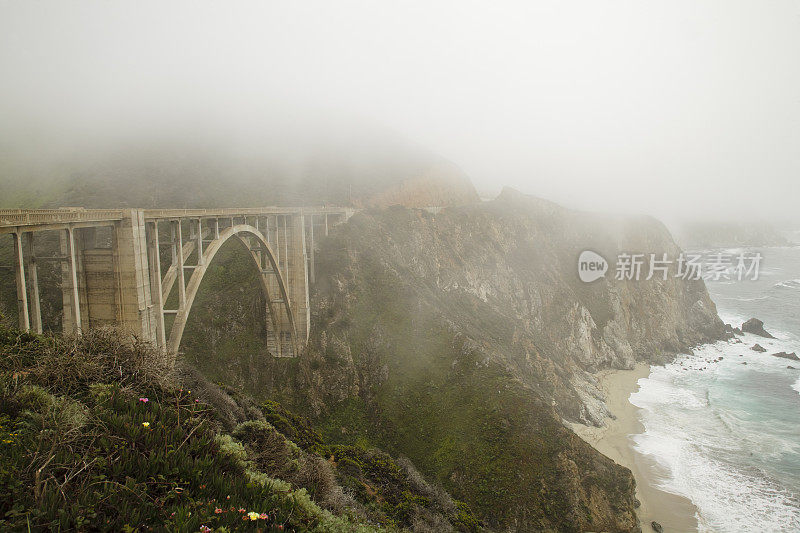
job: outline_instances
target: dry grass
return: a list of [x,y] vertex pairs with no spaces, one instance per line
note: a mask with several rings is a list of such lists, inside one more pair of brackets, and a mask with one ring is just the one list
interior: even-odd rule
[[172,382],[172,365],[168,358],[150,345],[115,328],[106,327],[88,330],[79,336],[41,336],[32,341],[29,335],[18,332],[16,341],[4,344],[0,358],[5,371],[13,371],[15,376],[31,375],[39,385],[62,394],[69,394],[88,389],[90,384],[115,382],[124,385],[136,383],[166,386]]

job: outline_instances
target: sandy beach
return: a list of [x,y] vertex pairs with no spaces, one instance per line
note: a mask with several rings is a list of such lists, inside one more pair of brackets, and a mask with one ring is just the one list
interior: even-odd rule
[[665,474],[655,462],[635,451],[633,447],[632,435],[641,433],[644,429],[639,416],[640,409],[628,401],[629,396],[638,389],[638,379],[649,376],[650,368],[649,364],[639,363],[634,370],[623,370],[605,371],[597,376],[606,395],[608,408],[615,415],[616,419],[607,418],[604,427],[598,428],[577,424],[572,425],[574,431],[599,451],[618,463],[631,469],[637,484],[637,497],[641,503],[637,513],[641,522],[643,533],[652,531],[651,522],[656,521],[662,525],[664,532],[685,532],[697,531],[696,508],[687,498],[666,492],[657,487],[659,481]]

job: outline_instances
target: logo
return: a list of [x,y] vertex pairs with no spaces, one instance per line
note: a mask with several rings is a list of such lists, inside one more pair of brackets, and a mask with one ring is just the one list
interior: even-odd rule
[[588,283],[596,280],[604,276],[608,269],[608,262],[600,255],[590,250],[586,250],[581,253],[578,259],[578,273],[581,281]]

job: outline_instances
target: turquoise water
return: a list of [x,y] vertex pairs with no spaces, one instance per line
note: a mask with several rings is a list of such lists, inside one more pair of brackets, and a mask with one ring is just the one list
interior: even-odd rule
[[[736,326],[752,316],[763,320],[766,329],[778,338],[774,340],[748,335],[739,338],[742,342],[723,342],[702,346],[665,367],[654,367],[650,376],[639,381],[640,390],[630,397],[631,402],[641,408],[645,433],[633,437],[639,453],[650,455],[670,473],[662,485],[662,489],[689,497],[697,507],[700,531],[741,532],[800,531],[800,362],[773,357],[772,353],[783,351],[800,353],[800,248],[759,248],[763,258],[758,281],[708,281],[707,285],[722,320]],[[767,353],[758,353],[749,349],[756,342],[767,348]]]

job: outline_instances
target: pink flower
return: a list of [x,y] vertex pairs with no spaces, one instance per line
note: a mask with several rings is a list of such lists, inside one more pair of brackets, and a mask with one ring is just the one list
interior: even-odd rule
[[268,519],[268,517],[267,513],[261,513],[259,517],[260,519],[264,520]]
[[210,527],[203,525],[200,526],[200,531],[203,533],[209,533],[213,530]]
[[224,511],[220,508],[215,508],[215,513],[218,514],[222,513]]
[[246,509],[244,508],[239,508],[238,512],[239,511],[241,513],[247,512],[246,511]]
[[139,400],[141,402],[146,403],[150,400],[148,398],[144,397],[140,397]]

